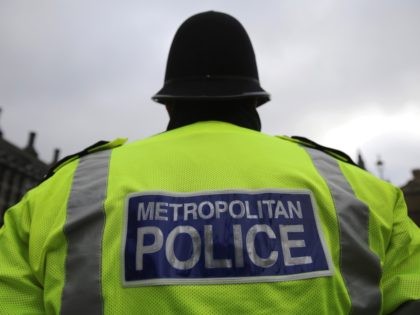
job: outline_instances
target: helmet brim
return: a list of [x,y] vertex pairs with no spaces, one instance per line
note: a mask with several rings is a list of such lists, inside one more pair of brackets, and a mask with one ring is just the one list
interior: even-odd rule
[[261,87],[258,80],[240,77],[213,77],[208,76],[206,77],[195,77],[169,80],[165,82],[164,87],[151,98],[158,103],[165,104],[169,101],[175,99],[180,100],[184,99],[189,100],[199,99],[212,100],[210,99],[219,100],[231,99],[250,98],[256,98],[258,107],[270,100],[270,95],[263,89]]

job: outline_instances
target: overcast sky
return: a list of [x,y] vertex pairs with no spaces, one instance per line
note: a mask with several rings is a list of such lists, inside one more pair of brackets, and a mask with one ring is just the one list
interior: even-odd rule
[[344,151],[355,159],[360,149],[370,171],[377,174],[376,161],[379,155],[385,164],[384,177],[397,185],[405,184],[411,177],[411,170],[420,166],[420,0],[358,0],[346,1],[314,0],[230,1],[195,1],[191,0],[161,1],[117,0],[119,1],[59,0],[0,0],[0,106],[3,110],[0,123],[5,139],[21,147],[26,146],[29,131],[37,131],[36,147],[43,161],[51,162],[54,148],[61,148],[62,156],[74,153],[99,140],[110,140],[117,137],[129,137],[129,142],[164,131],[168,121],[164,107],[151,101],[150,97],[162,86],[168,50],[175,31],[184,20],[196,13],[209,10],[226,12],[237,18],[247,30],[254,45],[262,87],[272,95],[272,101],[259,108],[264,132],[270,134],[299,135]]

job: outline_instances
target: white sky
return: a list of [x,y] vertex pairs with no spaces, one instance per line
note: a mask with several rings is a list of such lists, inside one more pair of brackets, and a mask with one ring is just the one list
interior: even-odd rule
[[162,86],[167,54],[172,38],[179,25],[192,14],[212,9],[228,13],[240,20],[250,35],[256,53],[262,87],[272,94],[272,101],[260,108],[264,132],[271,134],[299,135],[344,151],[355,159],[360,149],[371,172],[378,174],[375,164],[378,156],[385,162],[384,177],[397,185],[405,184],[411,177],[411,169],[420,167],[420,57],[420,0],[372,0],[334,1],[330,0],[206,1],[180,0],[175,1],[99,0],[28,1],[22,0],[0,0],[0,105],[3,109],[0,125],[6,139],[20,146],[25,146],[29,131],[37,131],[36,146],[43,160],[50,161],[55,147],[62,149],[62,156],[74,153],[99,140],[109,140],[121,136],[131,141],[164,131],[168,120],[163,107],[149,99]]

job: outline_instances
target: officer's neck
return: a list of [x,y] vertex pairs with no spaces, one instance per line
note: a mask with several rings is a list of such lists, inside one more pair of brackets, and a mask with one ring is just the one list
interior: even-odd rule
[[181,127],[201,121],[221,121],[231,123],[246,128],[259,131],[261,130],[261,124],[259,115],[254,104],[241,104],[236,101],[209,104],[209,103],[204,104],[192,103],[190,100],[189,102],[173,104],[167,104],[166,107],[170,118],[167,130],[170,130]]

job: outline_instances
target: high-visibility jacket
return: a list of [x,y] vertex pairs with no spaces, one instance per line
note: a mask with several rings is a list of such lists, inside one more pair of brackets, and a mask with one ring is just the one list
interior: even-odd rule
[[410,219],[400,190],[352,164],[335,151],[321,150],[315,145],[283,137],[274,137],[222,122],[200,122],[125,145],[118,141],[91,148],[78,157],[69,158],[47,179],[6,212],[4,225],[0,230],[0,314],[388,314],[396,311],[400,314],[420,314],[420,231]]

